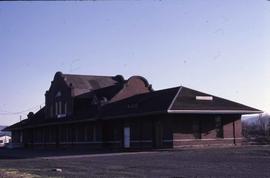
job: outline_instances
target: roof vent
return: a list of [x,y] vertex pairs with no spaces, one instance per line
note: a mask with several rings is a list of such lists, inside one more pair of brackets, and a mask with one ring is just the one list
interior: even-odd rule
[[213,96],[196,96],[196,100],[210,101],[212,101],[213,100]]

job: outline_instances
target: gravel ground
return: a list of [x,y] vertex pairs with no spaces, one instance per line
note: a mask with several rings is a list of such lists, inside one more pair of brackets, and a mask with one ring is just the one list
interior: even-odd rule
[[[29,177],[52,177],[156,177],[186,178],[191,177],[202,178],[207,177],[221,178],[228,177],[259,178],[270,177],[270,146],[247,146],[245,147],[219,148],[189,149],[162,151],[141,152],[121,153],[105,153],[95,154],[77,153],[54,151],[47,152],[38,150],[10,150],[0,149],[0,172],[11,171],[15,172],[19,175],[25,174]],[[55,171],[56,168],[62,169],[62,172]]]

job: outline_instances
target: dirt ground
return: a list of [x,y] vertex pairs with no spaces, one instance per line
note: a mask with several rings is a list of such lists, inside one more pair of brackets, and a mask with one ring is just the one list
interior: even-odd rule
[[25,177],[29,178],[36,177],[159,177],[182,178],[197,177],[195,178],[208,177],[221,178],[225,177],[262,178],[270,177],[270,146],[246,146],[244,147],[218,148],[188,149],[178,150],[166,150],[142,152],[108,153],[94,153],[53,150],[48,151],[36,150],[26,150],[18,149],[12,150],[0,149],[0,177]]

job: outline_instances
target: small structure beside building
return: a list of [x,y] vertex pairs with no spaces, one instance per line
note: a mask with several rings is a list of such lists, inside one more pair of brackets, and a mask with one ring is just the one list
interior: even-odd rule
[[241,144],[242,140],[241,125],[241,114],[261,113],[260,110],[231,101],[182,86],[155,91],[145,78],[138,76],[133,76],[126,80],[121,75],[113,76],[74,75],[57,72],[54,77],[49,89],[45,94],[45,106],[36,113],[29,113],[28,118],[5,129],[12,132],[12,142],[21,144],[27,147],[59,148],[66,147],[82,147],[92,149],[114,148],[116,149],[127,148],[174,148],[186,146],[203,145],[236,145]]
[[9,134],[5,133],[0,133],[0,147],[4,147],[9,143],[11,142],[11,136]]

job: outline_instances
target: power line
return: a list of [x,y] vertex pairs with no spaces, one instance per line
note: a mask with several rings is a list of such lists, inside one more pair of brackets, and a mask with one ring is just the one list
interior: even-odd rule
[[24,110],[18,111],[6,111],[2,110],[0,111],[0,115],[16,115],[21,114],[34,110],[39,109],[41,105],[45,104],[46,103],[42,103],[42,104],[34,106],[30,108]]

